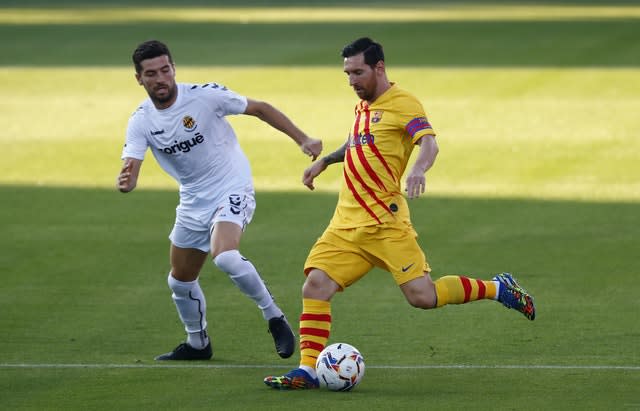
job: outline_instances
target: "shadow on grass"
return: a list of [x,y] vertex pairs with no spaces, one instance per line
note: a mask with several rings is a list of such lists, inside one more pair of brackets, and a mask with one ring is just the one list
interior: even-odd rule
[[[474,403],[487,410],[504,398],[504,390],[478,385],[479,379],[514,381],[515,393],[527,392],[538,409],[585,409],[601,403],[604,410],[615,401],[630,403],[637,398],[638,371],[604,370],[579,366],[637,365],[638,315],[637,293],[640,204],[534,200],[430,197],[411,202],[413,219],[437,277],[444,273],[468,273],[477,277],[504,270],[514,270],[536,297],[539,317],[533,323],[486,300],[470,307],[452,306],[426,313],[408,307],[390,277],[373,273],[333,301],[332,339],[353,342],[366,356],[369,365],[489,364],[489,369],[368,369],[365,383],[348,400],[358,409],[387,409],[402,404],[404,409],[420,409],[429,395],[429,403],[443,409]],[[279,368],[257,368],[276,361],[272,343],[256,306],[238,292],[227,278],[209,265],[200,280],[207,295],[210,331],[216,348],[215,369],[154,369],[152,357],[184,337],[165,280],[168,269],[167,240],[177,199],[176,192],[141,190],[123,196],[113,190],[8,186],[0,186],[0,269],[2,273],[0,330],[5,332],[0,348],[6,364],[34,364],[34,368],[1,369],[0,379],[8,389],[3,402],[11,409],[105,409],[163,408],[217,403],[222,409],[249,409],[257,403],[265,409],[282,409],[282,403],[304,407],[315,401],[326,405],[329,393],[291,393],[283,403],[282,394],[265,390],[260,379]],[[259,192],[257,212],[243,239],[242,248],[260,270],[292,322],[300,309],[301,266],[309,249],[332,215],[337,195],[324,193]],[[147,368],[48,368],[37,364],[70,364],[144,364]],[[209,388],[186,394],[180,382],[190,378],[205,381]],[[552,370],[534,367],[540,364],[566,364],[575,368]],[[293,358],[277,364],[283,370],[296,365]],[[515,369],[491,369],[491,364],[515,365]],[[585,396],[584,392],[598,392],[595,399]],[[558,406],[569,395],[569,407]],[[602,400],[599,389],[610,396]],[[516,404],[520,396],[507,399]],[[550,391],[558,400],[548,400]]]
[[640,67],[640,33],[637,19],[565,21],[512,21],[374,22],[278,24],[186,23],[168,23],[138,22],[118,24],[64,25],[0,25],[0,37],[12,40],[0,43],[0,66],[130,66],[130,56],[136,44],[151,38],[162,39],[172,48],[175,60],[181,65],[297,65],[319,65],[334,66],[340,63],[339,53],[344,45],[355,38],[365,35],[375,38],[384,45],[388,63],[397,66],[462,67]]
[[[446,273],[488,273],[505,270],[523,273],[539,283],[563,281],[558,275],[568,278],[582,277],[600,281],[600,275],[622,277],[640,273],[640,264],[632,251],[640,249],[640,237],[636,236],[640,221],[640,203],[591,203],[587,202],[428,197],[411,202],[412,219],[436,277]],[[70,270],[103,270],[106,259],[112,270],[147,270],[167,267],[167,236],[172,226],[177,196],[176,192],[142,190],[124,195],[111,190],[9,186],[0,186],[0,225],[2,229],[0,265],[2,272],[16,274],[46,266],[50,276]],[[257,211],[243,238],[242,247],[274,271],[299,272],[309,249],[331,218],[337,195],[329,193],[259,192],[257,196]],[[73,258],[94,254],[97,258]],[[122,260],[111,256],[126,256]],[[52,258],[59,262],[51,265]]]

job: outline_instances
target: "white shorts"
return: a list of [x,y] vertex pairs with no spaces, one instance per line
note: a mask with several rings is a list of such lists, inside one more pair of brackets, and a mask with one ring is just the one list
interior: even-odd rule
[[236,224],[241,227],[243,232],[252,219],[255,211],[256,203],[253,194],[247,193],[240,194],[229,194],[224,201],[209,212],[207,218],[198,218],[198,220],[203,221],[199,226],[194,226],[194,218],[186,213],[177,212],[175,224],[169,236],[169,238],[174,245],[181,248],[195,248],[208,253],[210,249],[211,236],[214,226],[218,222],[231,222]]

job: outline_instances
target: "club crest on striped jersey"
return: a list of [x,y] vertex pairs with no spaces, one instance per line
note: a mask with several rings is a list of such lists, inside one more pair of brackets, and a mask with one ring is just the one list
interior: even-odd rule
[[183,117],[182,122],[184,127],[187,132],[191,132],[195,130],[197,126],[195,119],[189,115],[187,115]]
[[372,116],[371,121],[373,123],[377,123],[381,121],[383,113],[383,111],[375,111]]

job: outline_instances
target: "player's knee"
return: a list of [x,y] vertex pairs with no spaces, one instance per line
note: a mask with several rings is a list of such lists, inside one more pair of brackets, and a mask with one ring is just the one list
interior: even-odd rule
[[235,247],[228,245],[218,244],[214,244],[212,247],[210,252],[211,256],[215,263],[217,257],[225,253],[232,251],[239,251]]
[[213,259],[216,266],[221,270],[227,273],[235,272],[234,267],[235,269],[240,261],[241,264],[242,256],[238,250],[226,250],[215,255]]
[[196,270],[192,269],[189,267],[185,267],[181,268],[177,267],[172,267],[168,280],[170,287],[172,283],[172,279],[182,282],[189,282],[197,280],[200,273]]
[[240,241],[242,234],[242,228],[238,224],[230,222],[217,222],[214,227],[213,234],[212,234],[210,251],[211,255],[214,260],[219,256],[229,251],[236,251],[239,249]]
[[415,294],[407,296],[407,300],[410,305],[416,308],[424,309],[428,309],[435,308],[436,304],[436,300],[435,295],[431,295],[427,293],[418,293],[420,294]]
[[436,307],[437,303],[436,292],[434,283],[431,280],[429,274],[424,275],[401,285],[400,287],[407,301],[411,306],[422,309],[428,309]]
[[339,285],[334,281],[324,272],[316,269],[310,272],[305,281],[302,288],[303,297],[327,301],[340,289]]

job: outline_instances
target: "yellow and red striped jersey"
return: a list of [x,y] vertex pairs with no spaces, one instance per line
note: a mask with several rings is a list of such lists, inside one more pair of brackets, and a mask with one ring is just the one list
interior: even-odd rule
[[349,133],[348,146],[345,152],[343,172],[344,178],[335,212],[330,224],[336,228],[351,228],[401,220],[409,221],[409,212],[407,203],[401,192],[401,180],[415,143],[422,137],[435,134],[425,114],[422,104],[412,95],[392,83],[391,87],[370,105],[364,99],[355,106],[355,120]]

